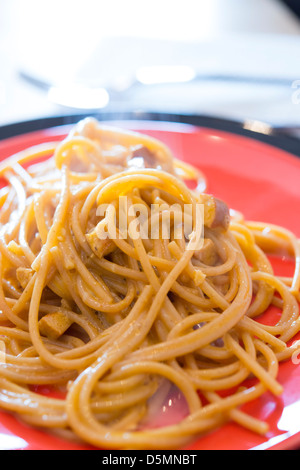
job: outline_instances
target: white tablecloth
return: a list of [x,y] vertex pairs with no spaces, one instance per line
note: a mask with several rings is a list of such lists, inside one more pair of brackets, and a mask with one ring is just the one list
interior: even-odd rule
[[[0,125],[21,120],[32,119],[50,115],[69,114],[77,110],[50,102],[45,92],[29,84],[20,78],[19,71],[24,70],[41,79],[52,82],[62,81],[68,84],[80,81],[104,86],[119,77],[130,77],[140,65],[188,65],[193,67],[202,78],[189,84],[137,87],[110,102],[107,109],[116,111],[139,110],[165,112],[201,114],[239,120],[249,119],[262,121],[275,125],[300,125],[300,27],[297,20],[275,0],[249,0],[245,2],[234,0],[209,0],[210,9],[200,0],[154,2],[145,2],[142,11],[142,1],[130,0],[125,4],[116,0],[109,2],[86,0],[84,10],[81,2],[65,0],[61,3],[55,0],[49,3],[52,7],[47,9],[48,2],[33,0],[2,0],[0,7]],[[250,82],[245,81],[204,79],[208,76],[225,75],[229,78],[237,75],[250,78]],[[117,4],[124,6],[114,14]],[[261,77],[270,80],[262,84]],[[286,81],[278,85],[279,78]],[[101,34],[96,34],[97,24]],[[156,10],[159,4],[163,5],[160,10]],[[184,2],[184,16],[181,9]]]

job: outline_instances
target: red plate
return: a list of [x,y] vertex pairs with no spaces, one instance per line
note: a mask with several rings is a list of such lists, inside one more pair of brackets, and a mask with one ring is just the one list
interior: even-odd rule
[[[300,236],[300,220],[299,216],[300,198],[300,159],[279,148],[245,136],[225,131],[183,124],[160,122],[138,121],[110,122],[110,124],[133,128],[160,139],[170,147],[175,156],[197,166],[205,173],[208,183],[208,191],[226,201],[231,207],[244,213],[247,219],[256,220],[278,224],[290,229]],[[269,393],[265,393],[261,398],[245,406],[244,410],[256,417],[268,421],[270,430],[267,436],[263,437],[232,423],[199,439],[187,448],[195,450],[208,449],[232,449],[236,450],[265,449],[286,449],[300,448],[300,370],[297,364],[288,361],[280,365],[279,380],[285,388],[281,397],[274,397]],[[90,449],[90,446],[82,446],[59,439],[43,431],[32,428],[22,423],[8,413],[0,412],[0,449],[57,450]],[[43,142],[62,139],[70,127],[62,126],[37,131],[0,141],[0,160],[18,151]],[[286,260],[280,260],[275,267],[280,273],[287,273],[293,268]]]

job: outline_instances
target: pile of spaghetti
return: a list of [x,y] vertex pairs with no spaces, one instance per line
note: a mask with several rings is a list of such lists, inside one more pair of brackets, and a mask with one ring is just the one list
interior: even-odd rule
[[[75,438],[99,448],[136,449],[178,448],[231,420],[258,433],[265,434],[269,425],[243,412],[243,405],[269,391],[276,395],[282,394],[282,386],[277,379],[279,363],[290,358],[299,346],[292,340],[300,328],[298,305],[300,252],[297,237],[283,228],[245,221],[240,214],[230,212],[225,204],[205,192],[205,180],[200,172],[174,158],[169,149],[155,139],[134,132],[101,125],[93,119],[86,119],[77,124],[63,141],[46,144],[29,149],[2,162],[0,170],[7,183],[1,190],[0,233],[1,271],[0,298],[0,408],[12,412],[31,425],[44,428],[65,438]],[[120,220],[115,215],[124,195],[129,209],[134,203],[149,213],[153,203],[159,208],[158,219],[167,214],[173,205],[191,207],[192,230],[188,237],[171,213],[169,236],[152,238],[121,231]],[[152,413],[159,414],[174,389],[181,394],[185,412],[180,421],[151,426]],[[295,274],[288,279],[275,276],[267,253],[284,251],[295,258]],[[193,244],[197,232],[193,217],[198,203],[204,208],[204,226],[201,247]],[[272,304],[282,313],[275,324],[264,324],[260,317]],[[39,392],[45,385],[60,393],[47,395]],[[186,181],[196,180],[196,187],[189,190]],[[139,216],[128,210],[129,223]],[[98,208],[104,204],[108,209],[100,214]],[[111,236],[112,226],[119,237]],[[99,238],[100,229],[108,234]]]

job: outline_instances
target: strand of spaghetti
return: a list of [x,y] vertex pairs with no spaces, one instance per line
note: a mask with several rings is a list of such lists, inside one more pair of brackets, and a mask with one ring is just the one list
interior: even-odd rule
[[22,183],[16,176],[15,176],[8,173],[4,175],[9,182],[11,186],[15,189],[17,201],[16,202],[16,208],[12,216],[11,215],[11,220],[9,224],[9,228],[6,228],[6,232],[11,232],[12,233],[15,228],[16,224],[18,224],[25,210],[26,206],[26,193]]
[[62,169],[62,168],[67,162],[67,166],[70,158],[70,152],[78,146],[81,147],[85,147],[90,151],[90,156],[94,162],[98,163],[101,158],[101,151],[99,145],[92,140],[85,137],[79,136],[70,136],[63,140],[57,147],[54,154],[55,164],[58,169]]
[[203,193],[207,188],[207,182],[205,177],[203,173],[191,165],[190,165],[186,162],[181,161],[175,158],[174,157],[174,162],[175,172],[178,176],[185,180],[195,180],[197,183],[195,190],[196,192]]
[[74,265],[78,271],[96,295],[100,298],[102,302],[111,303],[113,299],[106,285],[98,278],[98,281],[95,281],[94,277],[90,273],[86,266],[81,259],[77,252],[72,240],[71,235],[65,228],[64,235],[65,242],[60,242],[59,245],[61,252],[66,252],[66,250],[70,250],[70,256]]
[[92,251],[89,245],[84,232],[80,224],[79,215],[81,209],[83,204],[84,199],[82,200],[79,196],[79,199],[77,195],[78,200],[74,201],[72,209],[70,225],[71,230],[72,228],[73,235],[75,239],[85,251],[85,252],[90,254],[93,252]]
[[47,429],[55,428],[55,430],[59,430],[61,428],[66,428],[68,425],[67,421],[67,417],[65,413],[55,415],[46,412],[49,410],[44,410],[43,416],[38,416],[30,415],[23,413],[22,416],[23,421],[29,425],[38,427],[42,426]]
[[50,230],[52,221],[51,220],[50,214],[46,212],[45,207],[47,205],[49,205],[49,196],[48,191],[43,191],[40,193],[35,195],[34,200],[34,214],[38,232],[41,239],[42,245],[46,245],[48,234]]
[[10,169],[14,169],[15,163],[23,164],[29,161],[32,161],[37,158],[41,158],[46,157],[52,154],[55,150],[59,142],[48,142],[50,143],[39,144],[30,148],[20,152],[0,162],[0,174],[3,175],[6,171]]
[[183,286],[176,281],[175,281],[173,285],[170,290],[184,300],[192,305],[202,309],[208,309],[216,308],[216,304],[213,299],[208,299],[203,297],[202,292],[199,288],[198,292],[191,288]]
[[106,303],[105,304],[98,301],[87,289],[83,284],[82,278],[78,276],[77,281],[78,291],[83,301],[89,306],[94,309],[99,311],[113,314],[118,312],[122,310],[130,305],[134,299],[136,294],[136,290],[133,284],[129,284],[128,290],[126,295],[123,299],[118,302],[110,304]]
[[217,244],[215,238],[212,238],[215,242],[216,249],[220,248],[223,246],[226,252],[226,260],[223,264],[215,266],[208,266],[198,260],[193,260],[193,264],[197,267],[199,267],[203,273],[207,276],[214,276],[226,273],[234,267],[235,263],[236,255],[236,251],[232,249],[232,244],[221,234],[219,234]]
[[[290,231],[282,227],[277,226],[273,224],[268,224],[267,229],[271,231],[289,241],[293,249],[295,258],[295,266],[292,287],[291,285],[290,291],[294,294],[298,292],[300,287],[300,244],[298,238]],[[249,228],[263,230],[266,228],[266,225],[261,223],[248,221],[247,220],[246,224]]]
[[[135,248],[140,255],[140,261],[151,285],[156,293],[160,291],[161,287],[161,283],[157,277],[146,254],[142,243],[140,239],[134,241]],[[160,317],[165,324],[170,328],[177,321],[179,317],[178,313],[166,295],[164,302],[161,306]],[[165,335],[160,335],[163,337]],[[174,267],[173,270],[174,273]]]
[[[6,304],[2,283],[0,283],[0,308],[3,313],[4,313],[8,320],[10,320],[12,324],[17,326],[21,329],[23,330],[28,331],[28,325],[27,321],[22,319],[16,315],[10,307]],[[0,256],[0,275],[2,279],[3,273],[3,256]]]
[[76,286],[76,272],[71,272],[66,269],[62,260],[62,256],[61,252],[57,247],[51,248],[51,253],[54,260],[55,266],[61,277],[66,288],[68,288],[67,297],[64,298],[69,302],[74,302],[80,313],[86,317],[91,324],[98,328],[102,331],[99,320],[97,318],[94,311],[83,302],[80,296],[77,291]]
[[46,281],[50,266],[50,249],[55,243],[62,227],[62,222],[67,211],[70,197],[68,182],[68,171],[66,167],[62,167],[62,172],[63,188],[61,194],[60,201],[57,207],[54,215],[53,224],[49,231],[46,244],[43,245],[41,253],[41,260],[39,270],[36,274],[36,280],[33,289],[28,316],[29,330],[32,338],[32,342],[38,352],[42,353],[41,356],[45,353],[45,349],[39,335],[38,321],[39,307],[42,294]]
[[16,163],[13,168],[14,173],[15,173],[24,184],[26,188],[27,188],[31,187],[33,183],[33,179],[31,175],[29,173],[20,163]]
[[199,329],[187,334],[184,338],[178,338],[168,341],[167,346],[159,344],[145,348],[141,351],[136,351],[131,354],[129,360],[136,358],[142,359],[147,357],[149,359],[154,358],[157,360],[165,360],[175,356],[179,356],[186,354],[202,347],[214,341],[221,336],[237,323],[245,314],[249,306],[251,299],[251,284],[250,275],[244,275],[249,272],[245,265],[245,261],[238,256],[239,275],[243,280],[240,285],[240,289],[231,305],[217,318],[208,324],[204,325],[203,328]]
[[111,424],[111,428],[118,431],[129,429],[133,429],[134,427],[138,426],[138,423],[142,421],[142,420],[145,416],[147,412],[147,408],[144,404],[140,404],[132,409],[121,418],[118,422],[113,422],[115,423]]
[[117,196],[128,193],[131,189],[135,188],[137,182],[139,188],[144,188],[150,186],[165,189],[165,184],[168,184],[168,192],[172,195],[179,196],[182,201],[194,205],[196,200],[185,185],[185,184],[172,175],[155,169],[147,169],[149,168],[141,170],[127,170],[118,175],[114,175],[100,183],[97,198],[98,205],[106,202],[110,200],[110,196],[113,188],[117,191],[113,196]]
[[[248,235],[247,238],[243,234],[243,237],[239,239],[239,243],[246,257],[252,265],[255,271],[260,271],[267,272],[273,275],[273,270],[272,266],[270,262],[265,255],[258,246],[253,245],[253,241],[251,237],[250,244],[246,241],[250,239]],[[254,300],[251,305],[248,312],[248,316],[254,317],[260,314],[268,308],[273,298],[274,290],[269,283],[259,282],[259,286]],[[244,228],[244,233],[246,231]]]
[[274,276],[267,273],[257,272],[253,272],[251,276],[253,280],[262,279],[271,284],[278,291],[280,295],[283,299],[285,308],[284,309],[280,319],[277,324],[273,327],[264,325],[263,327],[268,331],[274,334],[280,334],[281,340],[286,341],[296,334],[299,329],[299,307],[297,302],[295,298],[288,288],[278,279]]
[[[187,369],[187,372],[197,387],[202,390],[223,390],[226,388],[235,386],[245,380],[249,373],[246,368],[240,366],[237,361],[229,366],[225,366],[217,370],[213,369],[209,369],[204,371],[199,370],[197,366],[192,368],[193,370]],[[169,334],[168,339],[178,337],[186,329],[192,326],[202,324],[213,319],[218,315],[214,312],[202,312],[197,314],[191,315],[185,318],[172,329]],[[200,353],[201,355],[205,355],[205,348],[201,348]],[[214,376],[222,378],[217,380],[211,380]],[[227,376],[223,379],[223,375]],[[230,373],[233,376],[229,377]]]
[[98,261],[99,266],[108,271],[137,281],[138,280],[144,282],[146,282],[147,278],[145,274],[143,272],[137,271],[134,270],[125,266],[121,266],[106,259],[102,259]]
[[107,143],[121,145],[126,146],[124,147],[139,145],[145,145],[151,151],[157,151],[162,162],[173,162],[173,156],[168,147],[158,140],[152,137],[127,129],[118,128],[114,126],[104,125],[100,127],[94,119],[89,118],[80,122],[79,128],[74,128],[73,135],[81,134],[84,128],[84,135],[89,135],[94,139],[98,140],[103,143]]
[[34,205],[33,200],[30,205],[27,207],[26,212],[23,217],[20,224],[20,228],[18,236],[19,242],[23,252],[27,259],[30,265],[35,259],[35,255],[30,247],[28,242],[29,236],[29,229],[34,225],[35,227],[34,212]]
[[254,335],[258,336],[261,339],[266,343],[271,345],[280,351],[284,350],[287,347],[285,342],[260,327],[258,323],[253,321],[250,317],[246,316],[239,321],[238,328],[243,328],[241,329],[246,330]]
[[[203,286],[205,277],[205,274],[201,271],[203,270],[196,269],[193,265],[191,261],[190,261],[188,265],[186,270],[185,270],[194,281],[196,285],[197,286],[201,284],[201,288],[204,290]],[[171,253],[177,260],[181,258],[182,254],[182,252],[178,245],[173,241],[168,246],[168,248]]]
[[[229,411],[229,417],[236,422],[243,426],[243,427],[248,429],[261,435],[265,435],[269,430],[269,425],[266,423],[237,409],[233,409]],[[206,392],[205,395],[207,399],[211,402],[220,402],[221,398],[217,393],[211,392]]]
[[234,353],[253,374],[258,377],[265,386],[268,389],[275,395],[280,395],[283,390],[282,386],[260,366],[258,362],[254,360],[244,350],[228,333],[224,337],[225,342],[227,345]]
[[91,409],[93,413],[105,412],[122,410],[143,402],[147,400],[156,392],[157,388],[157,383],[152,382],[127,392],[125,398],[122,393],[115,394],[111,393],[110,396],[109,402],[107,401],[107,397],[105,396],[94,399],[91,403]]

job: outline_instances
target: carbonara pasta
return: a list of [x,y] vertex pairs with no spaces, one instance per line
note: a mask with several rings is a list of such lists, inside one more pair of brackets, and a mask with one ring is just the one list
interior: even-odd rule
[[[64,140],[31,148],[2,162],[0,170],[7,183],[1,191],[0,283],[0,408],[14,413],[28,424],[46,429],[66,438],[77,439],[99,448],[122,449],[177,449],[231,420],[262,435],[268,431],[268,424],[244,413],[241,406],[269,391],[276,395],[282,394],[282,386],[277,379],[279,363],[290,358],[298,346],[292,340],[300,328],[299,311],[300,251],[298,237],[283,228],[244,220],[243,216],[229,211],[225,203],[206,193],[206,180],[201,172],[175,158],[163,143],[139,133],[102,125],[93,119],[86,119],[77,124]],[[179,421],[152,426],[153,413],[158,414],[173,390],[180,391],[185,411]],[[288,278],[276,277],[267,254],[281,249],[295,258],[294,276]],[[257,320],[272,305],[280,309],[280,318],[273,326]],[[46,395],[38,392],[43,385],[52,386],[60,395]],[[201,226],[196,224],[201,206]],[[193,189],[188,187],[187,180],[195,182]]]

